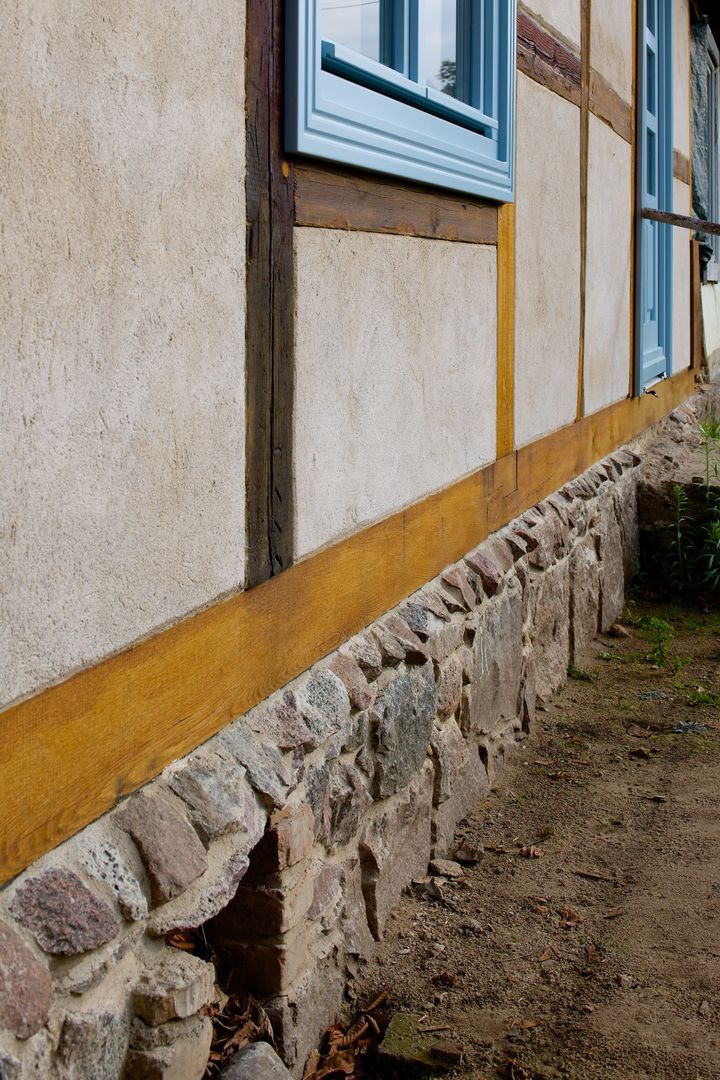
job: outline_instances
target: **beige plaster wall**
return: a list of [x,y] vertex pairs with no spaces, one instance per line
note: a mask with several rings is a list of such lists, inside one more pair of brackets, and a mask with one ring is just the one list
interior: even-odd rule
[[703,321],[704,349],[706,357],[711,357],[720,350],[720,284],[714,283],[707,283],[702,286],[701,295]]
[[673,9],[673,58],[673,145],[687,157],[690,157],[690,94],[689,81],[690,77],[689,58],[689,0],[674,0]]
[[[673,238],[673,347],[672,368],[674,372],[690,367],[691,358],[690,303],[690,269],[691,265],[690,252],[690,233],[686,230],[675,228]],[[676,212],[687,215],[691,213],[691,194],[690,187],[676,178],[673,182],[673,205]]]
[[590,62],[592,67],[603,76],[610,85],[628,104],[632,104],[632,91],[635,44],[633,21],[634,0],[601,0],[591,5],[590,33]]
[[529,0],[529,2],[519,4],[519,10],[523,10],[574,48],[579,51],[581,39],[581,0]]
[[496,457],[496,248],[408,237],[302,228],[295,231],[297,290],[295,438],[296,541],[298,555],[304,555],[446,485]]
[[580,305],[580,201],[579,160],[580,113],[578,108],[521,74],[518,78],[516,220],[516,343],[515,420],[517,445],[525,444],[576,419]]
[[7,8],[0,43],[0,210],[3,270],[0,280],[1,400],[0,445],[0,703],[7,703],[172,621],[242,582],[244,561],[243,420],[244,383],[243,8],[235,2],[154,4],[131,0],[99,5],[93,0],[18,0]]
[[589,118],[586,310],[584,362],[584,412],[591,413],[627,396],[629,387],[630,367],[632,196],[632,148],[606,124],[591,114]]

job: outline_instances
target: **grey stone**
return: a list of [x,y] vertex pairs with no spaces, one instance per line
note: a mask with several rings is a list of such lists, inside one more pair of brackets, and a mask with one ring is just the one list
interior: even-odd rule
[[623,615],[625,597],[625,566],[622,539],[619,525],[616,517],[614,500],[610,497],[604,497],[598,501],[598,513],[592,524],[598,540],[598,552],[602,567],[602,580],[600,626],[604,632]]
[[281,699],[269,705],[255,708],[245,715],[244,719],[248,726],[267,742],[273,744],[282,751],[289,750],[299,750],[310,751],[318,745],[317,739],[300,715],[293,692],[289,690],[284,692]]
[[0,1049],[0,1080],[22,1080],[22,1066],[20,1061],[7,1051]]
[[437,681],[437,687],[436,710],[439,716],[444,717],[452,715],[457,709],[460,703],[462,690],[463,666],[461,661],[457,654],[452,654],[438,666]]
[[0,922],[0,1028],[8,1030],[21,1039],[27,1039],[47,1023],[52,996],[51,978],[47,967],[37,959],[15,931],[4,922]]
[[192,1016],[215,999],[215,969],[212,965],[189,953],[178,950],[167,950],[158,963],[144,972],[133,991],[132,1000],[134,1013],[151,1026],[156,1026],[175,1019],[182,1019]]
[[475,672],[471,682],[472,693],[465,698],[462,714],[463,733],[467,736],[474,736],[491,731],[498,725],[514,717],[517,713],[522,663],[523,604],[519,586],[509,582],[508,587],[481,606],[474,642]]
[[590,536],[586,536],[575,544],[570,556],[570,620],[571,660],[578,664],[585,658],[599,628],[599,617],[601,582],[601,571],[597,556],[594,539]]
[[530,638],[532,643],[536,674],[536,685],[537,695],[542,702],[547,702],[558,689],[565,683],[570,659],[569,626],[569,560],[565,559],[539,576],[532,588],[530,606]]
[[305,789],[307,801],[313,813],[315,821],[315,835],[327,835],[329,830],[330,816],[329,787],[330,783],[331,767],[329,762],[324,761],[313,763],[309,766],[305,780]]
[[474,744],[466,744],[467,755],[455,773],[450,794],[433,812],[432,827],[433,854],[437,857],[446,855],[453,841],[457,825],[463,818],[489,794],[489,786],[486,771]]
[[613,498],[621,535],[625,580],[625,586],[629,584],[636,570],[639,559],[639,524],[637,474],[630,473],[618,481],[613,491]]
[[465,561],[469,568],[479,576],[484,590],[487,596],[493,596],[498,592],[503,576],[503,572],[489,554],[484,553],[482,549],[478,550],[466,557]]
[[435,685],[431,661],[429,662],[417,670],[400,672],[379,695],[371,713],[377,726],[376,772],[375,779],[377,797],[384,798],[403,788],[419,770],[426,756],[435,708]]
[[190,1020],[177,1020],[159,1027],[145,1029],[159,1040],[153,1042],[139,1029],[143,1022],[137,1019],[133,1024],[131,1040],[132,1047],[127,1056],[125,1078],[135,1080],[202,1080],[207,1066],[212,1036],[212,1022],[206,1017],[195,1017]]
[[418,594],[418,603],[438,618],[447,622],[450,618],[450,614],[444,601],[437,589],[427,587]]
[[431,861],[429,869],[431,874],[454,879],[465,877],[466,871],[459,863],[448,859],[436,858]]
[[18,888],[10,904],[11,912],[33,935],[45,952],[55,955],[77,955],[96,948],[117,936],[120,930],[120,924],[108,905],[93,894],[77,875],[65,869],[55,868],[29,879]]
[[428,636],[428,608],[423,604],[410,600],[400,608],[399,614],[402,619],[407,625],[421,640],[425,641]]
[[133,871],[123,851],[109,839],[93,839],[86,842],[82,856],[83,867],[96,879],[108,885],[116,897],[123,916],[129,921],[140,921],[147,917],[148,911],[147,901],[136,875]]
[[427,867],[431,849],[431,817],[433,782],[433,770],[431,761],[426,761],[419,776],[400,794],[382,806],[382,810],[368,822],[359,845],[362,873],[362,888],[366,906],[368,924],[375,939],[381,940],[389,913],[395,906],[403,890],[413,878],[423,875]]
[[386,667],[396,667],[405,659],[406,653],[405,648],[395,635],[382,624],[376,624],[372,629],[372,633],[379,647],[382,658],[383,665]]
[[245,768],[227,755],[206,749],[192,755],[184,766],[170,775],[168,779],[169,786],[186,804],[191,820],[203,839],[208,841],[232,831],[242,829],[247,832],[253,831],[258,812],[255,794],[248,780]]
[[386,617],[382,624],[383,628],[395,637],[404,650],[406,662],[411,664],[422,663],[429,657],[428,648],[397,614],[391,614]]
[[320,668],[312,671],[307,679],[295,692],[298,707],[304,720],[320,744],[346,727],[350,716],[350,700],[346,688],[336,674],[326,668]]
[[94,1011],[85,1013],[68,1014],[64,1021],[58,1048],[58,1057],[63,1066],[63,1080],[116,1080],[121,1074],[128,1046],[129,1034],[128,1020],[122,1013],[107,1011]]
[[362,887],[362,873],[359,859],[353,857],[344,864],[344,902],[340,918],[340,922],[346,954],[354,958],[369,958],[374,950],[375,944],[368,924],[366,907]]
[[303,1066],[310,1051],[317,1046],[323,1033],[336,1020],[341,1007],[345,978],[342,962],[342,954],[332,939],[327,948],[309,971],[307,963],[303,965],[303,972],[295,982],[279,995],[264,1005],[270,1018],[279,1052],[295,1075],[301,1075]]
[[382,669],[382,656],[379,646],[370,633],[364,633],[350,640],[346,647],[351,656],[356,660],[363,671],[370,680],[378,677]]
[[356,659],[338,652],[329,663],[329,668],[341,681],[345,687],[351,704],[355,709],[365,709],[373,703],[375,692],[368,682]]
[[307,912],[307,917],[312,921],[317,921],[334,912],[343,895],[343,872],[341,867],[334,863],[325,861],[321,861],[315,866],[312,902]]
[[275,807],[281,807],[287,799],[292,782],[290,774],[278,749],[272,745],[263,743],[256,734],[240,719],[223,731],[219,737],[219,742],[224,751],[230,754],[246,771],[247,778],[256,792]]
[[373,800],[362,779],[358,769],[349,764],[340,763],[331,776],[329,791],[329,809],[330,817],[328,841],[331,850],[348,844],[356,832],[363,817]]
[[471,754],[470,746],[465,740],[455,720],[451,717],[443,722],[435,721],[432,731],[432,746],[435,763],[434,805],[439,805],[451,797],[458,778]]
[[464,636],[466,620],[455,619],[447,622],[442,621],[431,615],[428,623],[430,631],[428,642],[430,654],[433,659],[439,662],[444,660],[462,646]]
[[[153,913],[147,927],[149,933],[158,937],[163,937],[172,932],[197,927],[205,923],[225,907],[235,893],[248,868],[249,862],[248,853],[253,844],[253,837],[243,834],[241,848],[219,857],[221,853],[216,851],[212,866],[200,879],[189,886],[188,890]],[[261,829],[254,839],[259,839]]]
[[271,1046],[263,1041],[246,1046],[233,1056],[230,1062],[222,1071],[220,1075],[223,1080],[291,1080],[291,1075]]
[[140,852],[150,884],[153,904],[161,904],[182,894],[190,884],[203,874],[207,868],[207,855],[198,835],[181,809],[182,805],[160,794],[157,789],[135,793],[119,810],[114,820],[131,835]]
[[[341,744],[341,751],[344,753],[358,750],[366,745],[369,729],[369,721],[367,711],[362,711],[354,714],[350,719]],[[374,700],[375,694],[372,695]]]
[[528,563],[537,569],[546,570],[560,557],[564,554],[569,536],[569,529],[567,525],[563,525],[557,514],[553,513],[552,515],[548,514],[533,530],[533,535],[537,542],[536,547],[528,553]]

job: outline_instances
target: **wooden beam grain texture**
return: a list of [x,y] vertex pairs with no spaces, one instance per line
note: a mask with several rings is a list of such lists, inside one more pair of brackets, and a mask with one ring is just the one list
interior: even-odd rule
[[581,62],[579,57],[532,18],[526,11],[520,10],[517,17],[517,61],[519,70],[538,83],[576,105],[580,105],[581,89]]
[[511,453],[515,446],[514,398],[515,356],[515,204],[503,204],[499,209],[497,287],[497,324],[496,457],[500,459]]
[[498,211],[496,203],[451,192],[351,170],[304,162],[295,165],[294,225],[423,237],[495,245],[498,237]]
[[589,145],[589,92],[591,68],[590,63],[590,34],[591,0],[581,0],[581,73],[580,122],[580,304],[576,418],[580,420],[584,411],[584,371],[586,308],[587,251],[588,213],[588,167]]
[[633,113],[632,106],[624,101],[603,77],[596,70],[590,70],[589,77],[589,109],[598,118],[610,126],[612,130],[631,145],[633,138]]
[[247,585],[254,586],[289,565],[293,554],[292,421],[294,326],[294,281],[292,227],[292,166],[282,158],[282,63],[283,17],[281,0],[248,0],[246,63],[246,383],[246,487]]
[[117,800],[157,775],[167,764],[187,754],[235,718],[288,682],[474,547],[484,537],[662,417],[692,393],[695,373],[686,371],[658,385],[657,394],[624,400],[496,461],[443,490],[250,588],[0,713],[3,753],[0,759],[0,880],[5,881],[116,804]]

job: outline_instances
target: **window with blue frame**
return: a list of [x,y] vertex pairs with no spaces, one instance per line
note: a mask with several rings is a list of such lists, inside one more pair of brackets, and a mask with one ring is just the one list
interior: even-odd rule
[[286,87],[286,150],[505,201],[513,200],[515,76],[515,0],[288,0]]

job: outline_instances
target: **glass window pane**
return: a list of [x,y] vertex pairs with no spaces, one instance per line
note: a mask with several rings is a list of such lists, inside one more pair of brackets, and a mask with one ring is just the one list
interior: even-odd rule
[[423,82],[434,89],[453,97],[462,96],[457,85],[458,79],[458,52],[457,43],[458,33],[457,0],[427,0],[423,8],[425,18],[420,30],[424,64]]
[[381,0],[321,0],[322,37],[343,45],[376,61],[381,61]]

